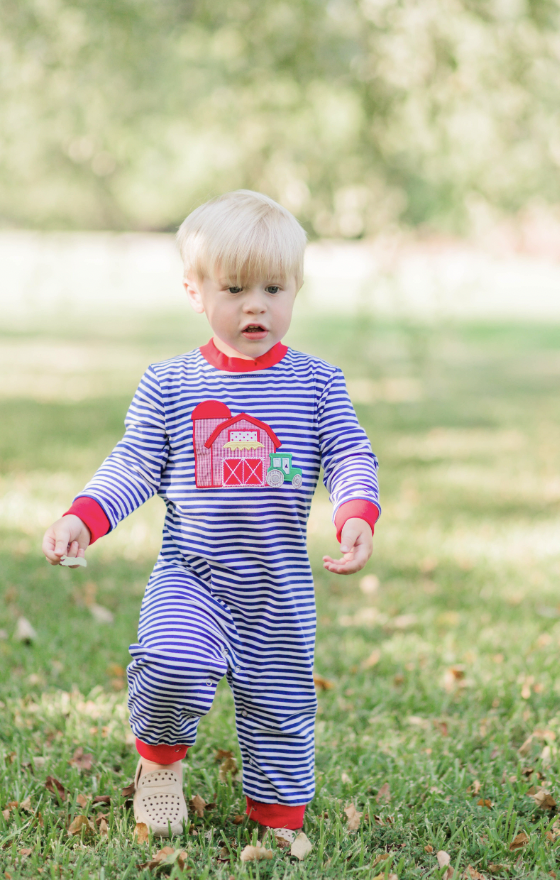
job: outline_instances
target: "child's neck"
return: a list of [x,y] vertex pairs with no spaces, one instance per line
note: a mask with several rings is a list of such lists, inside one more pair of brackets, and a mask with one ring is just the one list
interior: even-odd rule
[[213,336],[213,343],[217,349],[228,357],[246,360],[254,360],[254,358],[242,353],[228,345],[216,336]]

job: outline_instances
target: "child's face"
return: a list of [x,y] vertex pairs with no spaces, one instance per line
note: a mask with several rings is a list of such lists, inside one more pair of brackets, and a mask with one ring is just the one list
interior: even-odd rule
[[215,335],[228,346],[247,357],[254,358],[264,354],[283,338],[290,325],[297,287],[295,278],[282,279],[266,278],[253,281],[245,287],[239,287],[232,279],[221,278],[217,272],[217,277],[199,279],[189,273],[184,283],[190,303],[196,312],[205,314]]

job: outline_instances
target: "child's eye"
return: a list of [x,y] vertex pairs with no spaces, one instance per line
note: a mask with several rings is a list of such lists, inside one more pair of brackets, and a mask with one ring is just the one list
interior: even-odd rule
[[232,287],[228,287],[228,291],[233,294],[236,294],[241,292],[243,288],[235,286],[230,286]]
[[280,289],[280,287],[276,285],[270,285],[265,288],[267,292],[274,294],[278,293]]

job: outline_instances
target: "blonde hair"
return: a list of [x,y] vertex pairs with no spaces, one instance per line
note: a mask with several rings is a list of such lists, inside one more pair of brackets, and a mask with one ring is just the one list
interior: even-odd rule
[[202,205],[189,214],[178,230],[177,239],[186,273],[192,272],[199,278],[212,277],[215,272],[241,286],[260,278],[283,280],[294,275],[299,289],[303,280],[303,259],[306,242],[306,233],[292,214],[269,197],[249,190],[239,190],[218,196]]

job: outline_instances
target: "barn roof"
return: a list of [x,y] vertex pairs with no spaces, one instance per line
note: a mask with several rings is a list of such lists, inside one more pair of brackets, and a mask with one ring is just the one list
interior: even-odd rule
[[213,400],[207,400],[198,404],[193,411],[191,415],[192,420],[221,418],[219,419],[230,419],[232,414],[229,408],[224,403]]
[[230,418],[216,427],[204,445],[209,449],[222,431],[230,427],[241,420],[246,420],[250,422],[267,433],[274,445],[275,449],[281,446],[281,442],[270,427],[265,423],[245,413],[240,414]]

